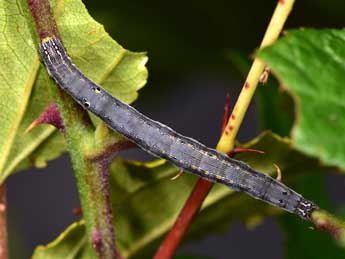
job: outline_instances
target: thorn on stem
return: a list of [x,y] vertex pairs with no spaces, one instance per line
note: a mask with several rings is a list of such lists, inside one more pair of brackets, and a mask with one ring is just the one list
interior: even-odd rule
[[180,169],[177,174],[170,179],[171,180],[173,181],[177,179],[183,174],[183,170],[181,169]]
[[4,213],[6,210],[6,204],[4,203],[0,203],[0,213]]
[[239,147],[235,147],[233,150],[226,154],[231,157],[232,157],[237,154],[241,153],[245,153],[247,152],[252,153],[263,154],[266,152],[259,150],[255,149],[243,148]]
[[282,181],[282,174],[281,170],[277,164],[273,164],[276,169],[277,173],[277,177],[275,178],[279,181]]
[[35,120],[31,123],[24,133],[26,134],[33,129],[38,126],[42,124],[49,124],[54,126],[58,129],[62,131],[63,131],[64,127],[63,124],[57,105],[54,103],[50,103],[45,109],[43,113]]
[[228,124],[230,109],[230,97],[229,93],[227,93],[224,106],[223,120],[222,127],[222,133],[223,133],[225,129],[227,124]]
[[82,209],[80,208],[73,208],[72,211],[73,215],[77,216],[81,216],[82,214]]
[[260,77],[259,81],[264,85],[266,85],[270,74],[270,68],[267,66],[265,66],[264,70]]

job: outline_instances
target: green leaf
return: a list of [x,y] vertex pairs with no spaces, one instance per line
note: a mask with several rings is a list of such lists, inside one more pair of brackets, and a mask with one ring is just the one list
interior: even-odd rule
[[0,3],[0,25],[2,29],[0,35],[0,54],[2,61],[0,64],[0,104],[2,112],[0,118],[0,173],[0,183],[7,176],[2,173],[14,142],[29,101],[30,95],[36,80],[40,65],[32,36],[31,29],[33,25],[28,19],[29,16],[23,1],[21,5],[16,2],[11,2],[2,0]]
[[292,141],[296,148],[308,154],[321,159],[325,164],[337,166],[345,169],[345,141],[342,134],[345,130],[345,108],[344,104],[345,92],[343,85],[345,70],[345,30],[318,30],[309,29],[290,31],[286,36],[275,44],[261,51],[259,55],[270,67],[290,93],[295,101],[296,106],[296,119],[292,133]]
[[47,162],[56,158],[60,156],[65,150],[65,141],[63,136],[59,131],[55,131],[31,153],[16,166],[15,171],[23,170],[29,168],[33,166],[38,168],[42,168],[47,166]]
[[[51,137],[54,131],[53,127],[41,126],[36,128],[28,134],[24,134],[25,129],[43,112],[48,103],[52,101],[48,89],[50,84],[55,84],[48,77],[46,70],[40,63],[37,51],[39,42],[31,16],[28,10],[27,1],[11,2],[0,0],[0,22],[3,29],[0,35],[0,55],[7,62],[1,62],[0,105],[5,110],[0,117],[0,183],[13,171],[26,168],[32,164],[28,158],[34,156],[40,167],[48,160],[59,156],[64,150],[64,144],[60,136]],[[123,48],[104,31],[104,27],[91,18],[82,2],[77,0],[69,1],[51,1],[62,39],[74,63],[79,66],[85,74],[99,83],[118,98],[126,102],[131,102],[136,99],[138,90],[146,83],[147,73],[145,66],[147,59],[144,53],[134,53]],[[55,145],[50,148],[55,150],[53,154],[40,150],[46,141]]]
[[[87,243],[88,238],[84,235],[85,229],[84,221],[79,221],[81,222],[74,223],[70,226],[62,233],[61,233],[57,239],[46,246],[41,246],[37,247],[34,253],[33,258],[38,259],[49,259],[62,258],[66,259],[81,258],[92,258],[94,251],[93,253],[91,246]],[[60,242],[63,240],[65,242]]]
[[[161,239],[170,228],[194,185],[197,178],[193,175],[186,173],[173,182],[171,178],[177,174],[178,169],[163,160],[159,160],[149,163],[131,162],[118,159],[112,164],[110,184],[117,244],[124,258],[151,258]],[[235,192],[224,186],[216,184],[205,201],[201,211],[189,230],[185,240],[199,239],[206,233],[226,230],[231,223],[241,221],[246,223],[248,227],[254,227],[262,221],[266,215],[276,215],[284,211],[254,199],[243,193]],[[276,170],[273,164],[278,164],[283,173],[283,181],[288,183],[296,181],[298,176],[318,171],[320,164],[315,160],[311,159],[292,149],[289,140],[267,132],[244,146],[266,151],[265,155],[248,153],[237,156],[262,171],[274,175]],[[59,246],[65,246],[70,247],[72,242],[65,237],[58,240]],[[35,259],[46,251],[37,249],[34,258]],[[48,252],[54,255],[55,247],[47,248],[52,250]],[[61,258],[56,250],[55,258]],[[294,216],[295,221],[301,221],[298,217]],[[77,257],[82,259],[87,257]]]
[[265,130],[270,130],[282,136],[289,136],[293,124],[294,118],[294,104],[292,99],[287,93],[280,90],[278,82],[274,79],[270,77],[266,85],[258,88],[257,93],[257,100],[260,123],[261,123],[261,128]]

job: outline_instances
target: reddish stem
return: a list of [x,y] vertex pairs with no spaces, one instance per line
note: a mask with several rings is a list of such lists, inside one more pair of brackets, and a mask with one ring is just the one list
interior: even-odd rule
[[36,28],[38,33],[41,40],[47,37],[51,37],[54,36],[59,38],[59,35],[57,27],[50,5],[49,1],[45,0],[28,0],[28,4],[32,15],[36,24]]
[[108,258],[104,250],[106,249],[106,241],[111,241],[112,253],[112,258],[117,259],[122,259],[122,256],[116,248],[115,243],[115,234],[113,224],[112,210],[110,198],[109,179],[109,170],[111,159],[103,158],[105,159],[100,160],[96,162],[100,174],[101,182],[101,189],[106,201],[102,213],[102,219],[105,220],[106,233],[109,235],[107,240],[105,240],[101,233],[99,229],[95,228],[93,231],[91,238],[93,246],[98,254],[99,258]]
[[[213,184],[212,182],[209,182],[200,178],[194,187],[193,191],[192,191],[178,217],[170,231],[164,239],[154,257],[154,259],[167,259],[172,258],[177,248],[181,242],[185,234],[193,219],[200,209],[203,202],[212,188]],[[229,118],[230,104],[230,97],[227,93],[224,109],[222,129],[223,132],[227,124]]]
[[222,129],[221,133],[223,133],[225,129],[229,119],[230,109],[230,95],[227,93],[225,102],[224,107],[223,121],[222,125]]
[[7,221],[6,194],[6,190],[5,185],[1,185],[0,188],[0,259],[7,259],[8,257],[8,249],[7,230]]
[[191,194],[185,204],[170,232],[168,234],[163,241],[156,254],[153,259],[167,259],[172,258],[176,250],[183,238],[186,232],[194,217],[199,210],[204,200],[214,184],[200,178],[194,188]]

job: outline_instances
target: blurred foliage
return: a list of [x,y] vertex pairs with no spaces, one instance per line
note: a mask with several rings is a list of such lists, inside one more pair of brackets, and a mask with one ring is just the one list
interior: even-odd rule
[[[332,126],[329,130],[325,130],[324,124],[326,124],[320,110],[330,111],[336,109],[335,115],[341,118],[343,114],[341,101],[329,103],[323,99],[332,96],[342,96],[341,78],[343,74],[341,65],[327,66],[334,60],[345,60],[338,55],[344,52],[341,44],[343,31],[308,31],[304,30],[299,32],[289,32],[288,36],[263,52],[261,56],[268,60],[274,73],[278,73],[280,80],[284,87],[280,87],[278,81],[271,76],[266,87],[259,86],[257,93],[260,122],[262,127],[283,135],[289,134],[295,115],[307,117],[317,124],[308,123],[303,133],[311,135],[310,139],[320,145],[319,140],[332,141],[332,137],[324,137],[324,135],[336,137],[335,144],[327,143],[326,146],[333,149],[335,145],[340,145],[333,154],[337,156],[344,154],[341,143],[342,139],[341,134],[335,132],[342,132],[342,122]],[[284,247],[284,258],[294,259],[305,258],[344,258],[345,250],[330,236],[323,232],[311,230],[307,223],[303,221],[297,221],[291,214],[284,214],[278,217],[278,221],[285,236]],[[291,186],[306,197],[310,197],[326,210],[334,212],[335,208],[330,201],[325,187],[326,179],[325,172],[316,172],[312,175],[299,177]],[[244,76],[249,69],[250,63],[246,57],[237,53],[231,52],[229,56],[239,70]],[[293,114],[294,104],[291,95],[300,106],[306,106],[310,112],[305,116],[299,107]],[[318,89],[308,79],[305,83],[307,75],[316,75],[312,77],[319,85]],[[307,55],[302,54],[311,49],[309,45],[317,45],[316,49]],[[321,128],[322,135],[317,136],[313,135],[318,131],[315,127]],[[322,49],[327,49],[328,54],[317,55]],[[301,120],[296,119],[295,127],[300,127]],[[323,82],[321,75],[323,70],[327,71]],[[313,100],[306,99],[305,95],[310,96],[314,96]],[[305,141],[305,145],[310,147],[310,141]],[[295,143],[293,138],[290,143]],[[286,89],[292,90],[287,93]],[[303,51],[300,46],[304,46]]]
[[291,133],[292,143],[300,150],[309,155],[319,158],[323,163],[345,169],[345,139],[342,137],[345,130],[345,109],[344,105],[345,91],[343,85],[345,70],[345,30],[327,30],[304,29],[289,31],[287,35],[275,44],[262,50],[259,55],[271,68],[273,72],[279,79],[285,88],[291,95],[294,100],[295,108],[295,121],[293,129]]
[[[273,46],[263,50],[260,55],[270,66],[297,104],[295,122],[291,140],[298,149],[322,159],[327,164],[336,165],[344,169],[344,149],[342,133],[344,131],[343,108],[344,93],[342,85],[344,70],[345,51],[344,44],[345,31],[325,30],[302,30],[300,31],[292,31],[285,37]],[[306,222],[298,222],[289,215],[281,215],[278,220],[286,236],[284,250],[285,258],[343,258],[345,254],[345,249],[338,244],[331,236],[323,232],[308,230]],[[331,211],[336,211],[329,200],[325,186],[325,174],[319,174],[312,177],[301,177],[293,186],[296,190],[317,200],[320,207]],[[284,116],[277,117],[279,125],[284,124]],[[275,110],[275,105],[270,108]]]
[[[325,232],[317,231],[311,229],[306,222],[297,221],[290,215],[285,214],[278,217],[278,221],[285,235],[284,248],[284,258],[289,259],[318,259],[329,258],[336,259],[344,258],[345,254],[345,248],[340,246],[335,239]],[[293,186],[295,190],[305,194],[308,197],[313,197],[318,200],[320,206],[329,211],[334,211],[334,206],[330,201],[325,186],[325,175],[322,173],[316,173],[311,176],[305,176],[300,178]]]
[[[186,173],[175,181],[170,180],[179,172],[176,167],[162,160],[148,163],[131,162],[118,159],[112,164],[110,185],[114,219],[118,246],[124,258],[151,258],[161,239],[170,228],[195,183],[196,177]],[[225,186],[217,184],[213,188],[204,203],[202,209],[187,234],[185,241],[198,239],[211,232],[222,232],[228,228],[229,224],[241,221],[251,228],[262,222],[267,215],[277,215],[284,211],[257,200],[256,200],[241,192],[235,192]],[[284,182],[291,183],[295,182],[303,175],[313,174],[317,171],[321,170],[317,160],[308,158],[291,148],[289,140],[270,133],[266,133],[244,145],[247,147],[265,151],[265,154],[244,153],[236,157],[248,163],[256,169],[275,176],[276,170],[273,163],[277,163],[283,172]],[[62,259],[68,255],[73,258],[78,254],[80,259],[87,258],[88,244],[83,223],[76,223],[71,226],[54,241],[46,246],[40,246],[35,252],[33,259],[46,258]],[[294,215],[294,221],[300,222],[298,218]]]
[[[237,49],[251,53],[259,46],[262,37],[276,4],[278,0],[267,0],[263,1],[249,0],[245,2],[238,1],[216,0],[211,2],[202,0],[164,2],[159,0],[137,1],[86,0],[84,2],[93,17],[104,25],[107,31],[122,44],[128,48],[134,50],[147,51],[150,58],[149,66],[150,76],[150,83],[165,80],[165,82],[174,78],[201,71],[207,73],[215,69],[229,72],[230,66],[226,58],[225,51],[229,49]],[[324,0],[298,0],[295,4],[291,15],[285,28],[300,27],[343,27],[344,0],[334,0],[330,1]]]

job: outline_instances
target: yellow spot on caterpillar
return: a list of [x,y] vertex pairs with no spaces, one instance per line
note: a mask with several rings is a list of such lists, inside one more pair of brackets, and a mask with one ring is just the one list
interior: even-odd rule
[[208,155],[208,152],[201,150],[199,152],[204,155]]
[[208,171],[204,171],[205,176],[206,175],[209,175],[209,172]]
[[45,43],[49,41],[53,38],[51,37],[47,37],[43,39],[40,41],[43,43]]
[[215,177],[220,180],[223,180],[225,178],[223,176],[217,175]]
[[[94,92],[98,94],[102,92],[101,91],[100,87],[96,86],[98,87],[92,87],[92,89]],[[83,80],[84,80],[84,79],[83,78]]]
[[193,148],[194,146],[192,144],[188,143],[187,142],[187,146]]
[[197,166],[193,165],[191,165],[191,168],[195,170],[199,169],[198,168]]

